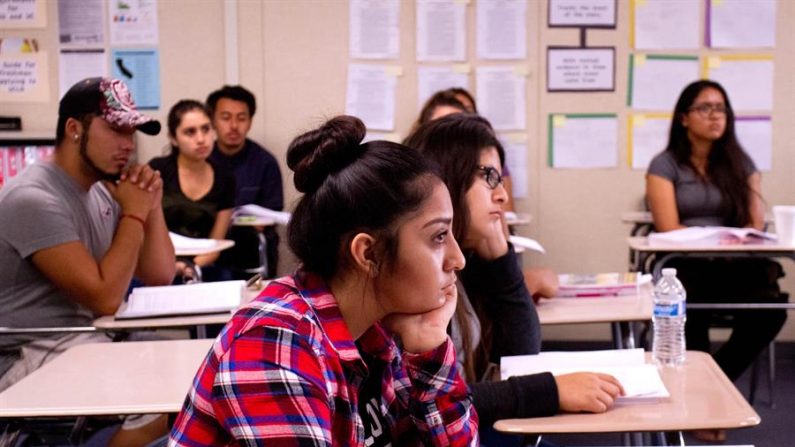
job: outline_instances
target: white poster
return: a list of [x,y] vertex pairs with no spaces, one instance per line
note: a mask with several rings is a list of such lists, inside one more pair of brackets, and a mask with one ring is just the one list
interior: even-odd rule
[[360,118],[369,130],[394,131],[395,111],[395,96],[399,71],[396,67],[377,65],[349,64],[346,97],[346,113]]
[[59,99],[76,83],[86,78],[93,77],[104,77],[108,76],[107,56],[104,50],[100,49],[94,49],[90,50],[62,50],[59,55]]
[[350,23],[349,27],[350,49],[350,57],[354,59],[397,59],[399,55],[399,11],[400,5],[399,0],[350,0]]
[[527,55],[526,45],[527,41],[527,35],[526,14],[527,4],[525,0],[494,0],[490,1],[477,3],[477,20],[476,33],[478,58],[483,59],[501,60],[510,59],[525,59]]
[[701,10],[702,2],[694,1],[670,0],[632,0],[634,8],[634,26],[632,30],[634,43],[634,48],[655,50],[664,49],[696,49],[700,48]]
[[426,101],[434,94],[439,91],[455,87],[463,88],[469,91],[469,67],[418,67],[418,109],[421,109]]
[[417,0],[416,6],[417,40],[416,56],[418,61],[464,61],[466,57],[466,4],[456,0]]
[[550,115],[550,131],[552,135],[550,139],[549,163],[552,168],[611,168],[617,166],[618,140],[618,120],[615,114],[570,114],[568,115]]
[[629,117],[629,153],[630,165],[633,169],[642,170],[646,170],[653,157],[663,151],[667,145],[670,130],[671,120],[671,114],[634,114]]
[[33,53],[0,54],[0,102],[49,102],[49,79],[47,52],[31,52]]
[[9,29],[36,28],[43,28],[47,26],[46,15],[46,5],[45,0],[2,0],[0,3],[0,30]]
[[157,0],[109,0],[109,6],[108,13],[111,45],[158,45],[158,32]]
[[770,116],[737,116],[735,122],[735,133],[740,144],[752,159],[758,170],[763,171],[770,171],[772,168],[772,124]]
[[478,67],[476,73],[477,96],[478,112],[490,121],[495,130],[526,130],[526,73],[512,66],[490,66],[488,67]]
[[735,111],[771,111],[773,106],[774,78],[774,64],[772,56],[749,55],[751,56],[709,56],[707,60],[706,77],[720,83],[727,91],[732,107]]
[[663,111],[672,110],[679,95],[686,86],[699,78],[699,62],[697,56],[651,55],[636,54],[630,56],[630,62],[631,72],[629,81],[630,97],[630,104],[634,109]]
[[615,27],[616,23],[616,0],[549,0],[549,27]]
[[62,46],[103,46],[105,41],[104,37],[103,6],[104,2],[100,0],[83,0],[79,1],[67,0],[58,0],[59,41]]
[[709,24],[708,22],[709,37],[708,46],[715,48],[775,48],[776,21],[776,0],[712,0],[707,2]]
[[547,91],[615,91],[615,48],[560,48],[550,47],[547,51]]
[[[500,140],[505,151],[505,159],[508,172],[509,171],[512,184],[512,192],[514,198],[528,198],[528,159],[527,134],[513,134],[511,135],[501,135]],[[505,166],[502,171],[505,172],[506,168]]]

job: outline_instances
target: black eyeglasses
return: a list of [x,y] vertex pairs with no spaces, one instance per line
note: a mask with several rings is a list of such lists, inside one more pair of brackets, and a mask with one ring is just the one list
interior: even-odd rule
[[726,116],[728,108],[724,104],[703,103],[701,104],[689,107],[687,111],[692,111],[696,112],[703,118],[707,118],[713,114],[713,113],[717,116]]
[[496,189],[499,185],[503,183],[503,177],[494,167],[490,166],[478,166],[477,169],[483,173],[486,181],[488,185],[491,189]]

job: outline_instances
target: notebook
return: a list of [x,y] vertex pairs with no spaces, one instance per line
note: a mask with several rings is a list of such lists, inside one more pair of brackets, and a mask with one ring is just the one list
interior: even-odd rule
[[650,247],[691,246],[704,246],[727,245],[749,243],[763,243],[767,241],[777,241],[776,234],[768,233],[751,228],[744,228],[707,226],[705,227],[690,227],[682,229],[658,233],[653,233],[648,236],[648,243]]
[[146,287],[134,288],[128,299],[116,313],[115,319],[123,319],[216,313],[232,311],[240,305],[243,293],[245,282],[241,280],[166,286]]
[[615,377],[622,385],[626,394],[617,398],[616,403],[641,403],[656,402],[671,398],[655,365],[646,363],[644,351],[640,348],[619,350],[552,352],[543,352],[537,355],[512,356],[502,357],[500,367],[502,380],[509,377],[548,372],[558,375],[576,372],[593,372],[609,374]]
[[610,273],[588,274],[559,274],[559,288],[556,296],[561,297],[593,297],[606,296],[629,295],[637,293],[639,287],[643,285],[651,282],[652,277],[648,274],[645,275],[639,272],[633,272],[629,273]]

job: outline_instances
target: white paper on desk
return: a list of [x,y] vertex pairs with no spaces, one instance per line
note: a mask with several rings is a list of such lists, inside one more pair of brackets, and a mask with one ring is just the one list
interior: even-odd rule
[[626,395],[618,398],[618,402],[635,402],[654,401],[670,397],[655,365],[646,363],[643,349],[553,352],[543,352],[537,355],[513,356],[501,358],[501,376],[503,380],[509,377],[548,372],[557,375],[578,372],[597,372],[613,375],[622,385]]
[[709,33],[707,45],[714,48],[770,48],[775,47],[776,24],[776,0],[727,0],[707,2],[709,18],[708,29]]
[[234,218],[245,216],[261,217],[263,218],[272,219],[275,223],[283,225],[288,225],[292,213],[272,210],[255,204],[248,204],[236,208],[233,213]]
[[466,57],[466,3],[456,0],[416,0],[416,21],[417,25],[416,46],[416,56],[418,61],[464,61]]
[[397,83],[397,71],[388,66],[380,65],[349,64],[348,73],[346,99],[346,113],[361,119],[369,130],[382,130],[389,131],[394,130],[395,114],[395,95]]
[[639,49],[698,49],[700,45],[701,11],[701,3],[696,1],[668,0],[634,1],[634,48]]
[[533,239],[525,237],[514,235],[509,236],[509,240],[513,245],[525,248],[526,249],[533,250],[545,254],[545,250],[540,243]]
[[214,247],[218,241],[214,239],[196,238],[191,238],[171,232],[169,232],[169,236],[176,251],[186,251],[198,249],[208,249]]
[[399,0],[350,0],[350,24],[349,29],[350,57],[354,59],[397,59],[399,55]]
[[773,108],[774,63],[772,55],[738,55],[736,56],[708,56],[707,61],[707,70],[705,77],[720,83],[726,90],[731,100],[733,111],[769,111]]
[[526,75],[520,72],[513,66],[489,66],[487,67],[478,67],[476,73],[477,101],[480,114],[488,119],[495,130],[526,130]]
[[229,311],[238,307],[242,299],[245,282],[241,281],[227,281],[170,286],[144,287],[134,288],[123,308],[116,313],[116,319],[208,313],[212,313]]
[[638,55],[630,55],[630,62],[632,69],[630,80],[630,101],[632,108],[643,110],[672,110],[679,93],[699,75],[699,62],[697,56],[666,55]]
[[469,90],[469,74],[463,70],[457,70],[453,67],[419,67],[417,71],[418,73],[418,110],[422,108],[424,104],[432,95],[441,90],[456,87],[463,88]]
[[503,59],[525,59],[527,55],[526,47],[527,37],[526,14],[527,1],[523,0],[497,0],[499,1],[477,2],[477,53],[479,58],[488,60]]
[[694,226],[681,229],[658,233],[653,233],[648,236],[648,246],[653,247],[690,246],[703,247],[738,244],[752,242],[773,241],[777,240],[777,234],[768,233],[751,228],[743,228],[712,226]]

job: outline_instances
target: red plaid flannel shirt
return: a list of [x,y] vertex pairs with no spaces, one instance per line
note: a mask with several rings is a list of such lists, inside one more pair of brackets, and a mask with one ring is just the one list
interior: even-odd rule
[[[305,272],[271,282],[259,297],[236,313],[219,336],[200,368],[171,433],[168,445],[195,446],[205,445],[364,446],[364,427],[358,412],[358,386],[367,374],[367,368],[341,316],[335,299],[321,278]],[[387,363],[382,380],[381,408],[386,409],[394,445],[474,446],[478,444],[476,415],[468,388],[457,372],[453,345],[450,340],[434,350],[423,354],[401,353],[393,340],[377,323],[358,340],[363,350]]]

